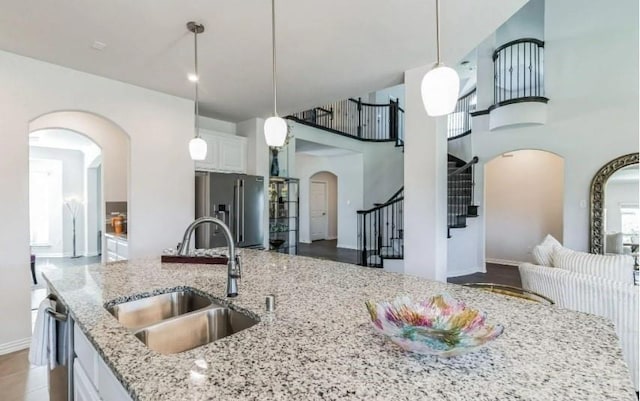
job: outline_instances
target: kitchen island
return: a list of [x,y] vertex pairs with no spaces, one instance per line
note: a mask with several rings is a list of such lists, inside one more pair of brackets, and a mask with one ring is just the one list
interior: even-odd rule
[[[637,400],[613,327],[602,318],[454,285],[352,265],[262,251],[242,250],[242,275],[238,297],[226,300],[226,266],[161,264],[159,258],[62,269],[46,276],[49,286],[68,307],[75,322],[134,400],[516,400]],[[505,333],[487,347],[475,353],[448,359],[408,354],[373,331],[364,302],[368,300],[386,300],[402,294],[423,298],[444,291],[488,313],[488,321],[505,325]],[[248,311],[260,317],[261,322],[239,333],[179,354],[163,355],[148,348],[103,308],[108,302],[125,300],[178,287],[191,287],[205,292],[240,311]],[[265,313],[265,297],[268,293],[276,296],[276,312]]]

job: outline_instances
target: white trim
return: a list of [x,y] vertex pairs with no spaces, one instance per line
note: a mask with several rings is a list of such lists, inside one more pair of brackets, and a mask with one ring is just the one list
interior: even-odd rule
[[483,273],[483,271],[481,267],[472,267],[470,268],[456,271],[452,272],[448,272],[447,275],[448,278],[455,277],[464,276],[473,274],[478,273]]
[[525,262],[519,261],[501,259],[487,258],[485,263],[499,264],[501,265],[514,266],[516,267]]
[[313,242],[309,240],[299,240],[299,243],[310,244]]
[[29,348],[31,343],[31,337],[27,337],[22,339],[9,342],[4,344],[0,344],[0,355],[3,355],[18,351]]
[[339,248],[350,249],[354,250],[358,250],[358,247],[356,246],[342,244],[339,242],[338,242],[336,247]]

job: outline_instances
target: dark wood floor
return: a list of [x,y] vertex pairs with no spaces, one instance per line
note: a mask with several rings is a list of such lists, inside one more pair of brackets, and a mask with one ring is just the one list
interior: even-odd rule
[[522,286],[518,268],[515,266],[510,266],[487,263],[486,266],[487,273],[475,273],[470,275],[448,278],[448,282],[457,284],[474,283],[490,283],[508,285],[521,288]]
[[347,263],[357,264],[358,260],[357,251],[352,249],[340,248],[337,247],[337,240],[317,240],[319,241],[314,241],[310,244],[300,243],[298,247],[298,255]]
[[[509,285],[517,287],[521,287],[521,281],[518,268],[514,266],[509,266],[487,263],[487,273],[477,273],[469,275],[449,278],[448,282],[457,284],[472,283],[491,283]],[[357,251],[352,249],[338,248],[336,240],[321,240],[306,244],[300,243],[298,249],[298,255],[347,263],[357,264],[358,260]]]

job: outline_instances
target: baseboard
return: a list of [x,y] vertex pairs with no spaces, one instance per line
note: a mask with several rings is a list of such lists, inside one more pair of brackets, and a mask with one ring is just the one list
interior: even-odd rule
[[29,348],[31,343],[31,336],[23,339],[12,341],[4,344],[0,344],[0,355],[8,354],[14,352]]
[[447,275],[448,278],[456,277],[470,275],[476,273],[483,272],[482,268],[478,267],[472,267],[474,268],[470,268],[462,270],[452,272],[448,272]]
[[311,244],[313,242],[306,240],[299,240],[299,243],[307,244]]
[[514,266],[516,267],[525,262],[519,261],[501,259],[487,258],[486,259],[486,263],[499,264],[501,265]]
[[339,241],[337,244],[337,248],[349,249],[356,250],[358,249],[357,246],[342,244]]

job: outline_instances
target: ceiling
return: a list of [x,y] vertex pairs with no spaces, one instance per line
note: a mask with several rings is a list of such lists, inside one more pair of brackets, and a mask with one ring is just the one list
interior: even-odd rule
[[[43,1],[31,0],[0,0],[0,49],[186,98],[193,98],[193,85],[186,78],[193,67],[193,36],[185,28],[186,21],[195,20],[204,24],[206,29],[199,38],[202,105],[203,114],[232,121],[269,115],[271,111],[271,73],[270,0],[187,0],[183,1],[131,0],[90,1],[70,0]],[[389,1],[385,0],[326,0],[322,2],[306,0],[277,0],[276,5],[279,78],[279,113],[284,114],[354,95],[388,87],[402,82],[404,70],[434,62],[435,57],[434,2],[422,0]],[[524,4],[527,0],[491,0],[491,6],[476,0],[448,0],[441,3],[442,52],[444,61],[451,65],[455,64]],[[100,51],[91,47],[95,40],[105,43],[106,47]]]

